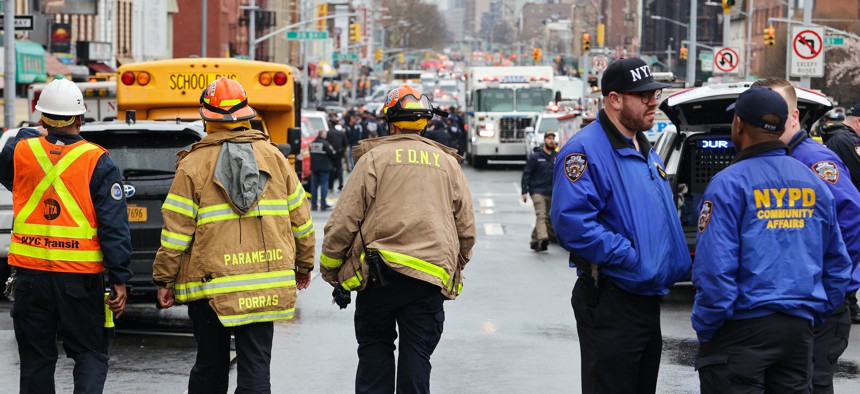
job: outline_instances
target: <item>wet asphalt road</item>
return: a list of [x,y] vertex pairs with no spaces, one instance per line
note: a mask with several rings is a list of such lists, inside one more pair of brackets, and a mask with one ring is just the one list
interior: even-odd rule
[[[465,271],[464,293],[455,301],[445,303],[446,319],[443,337],[433,357],[432,392],[479,393],[579,393],[579,347],[569,298],[576,273],[567,267],[567,255],[558,245],[551,245],[547,253],[533,253],[527,246],[534,218],[531,203],[522,204],[518,185],[521,171],[513,167],[478,171],[466,167],[475,205],[479,237],[473,259]],[[272,392],[333,393],[352,393],[357,359],[352,320],[354,305],[343,311],[331,304],[331,287],[315,277],[310,288],[300,293],[294,321],[276,323],[272,367]],[[105,393],[183,393],[196,352],[184,306],[160,312],[150,305],[131,306],[118,323],[118,334],[111,347],[110,368]],[[697,345],[689,320],[692,295],[689,287],[679,287],[665,300],[662,314],[664,346],[658,391],[662,393],[698,393],[698,378],[692,366]],[[17,392],[18,359],[8,302],[0,302],[0,374],[5,392]],[[860,393],[860,325],[854,325],[850,346],[841,360],[836,380],[836,393]],[[72,362],[61,353],[56,376],[57,392],[72,392]],[[323,228],[330,213],[313,212],[319,251]],[[235,365],[231,372],[231,390],[235,389]]]

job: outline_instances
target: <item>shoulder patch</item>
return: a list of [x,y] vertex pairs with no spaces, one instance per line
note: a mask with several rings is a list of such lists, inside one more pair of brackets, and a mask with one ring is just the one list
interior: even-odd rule
[[704,232],[707,227],[712,216],[713,210],[713,201],[705,201],[703,204],[698,222],[698,230],[700,233]]
[[124,193],[124,191],[122,187],[119,183],[115,183],[111,186],[110,193],[111,197],[115,200],[120,201],[118,200],[122,200]]
[[653,164],[655,165],[657,169],[660,176],[665,180],[667,180],[667,174],[663,168],[659,163],[655,162]]
[[855,146],[855,152],[856,152],[859,157],[860,155],[860,146]]
[[580,153],[575,153],[569,155],[565,157],[564,167],[565,173],[568,178],[571,182],[575,182],[585,173],[588,163],[585,155]]
[[811,168],[822,180],[832,184],[836,184],[839,178],[839,171],[837,166],[834,162],[826,161],[816,162]]

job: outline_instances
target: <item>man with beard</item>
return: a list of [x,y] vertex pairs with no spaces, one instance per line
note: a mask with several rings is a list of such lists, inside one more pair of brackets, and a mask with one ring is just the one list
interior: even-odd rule
[[549,209],[552,204],[552,183],[553,169],[557,155],[555,139],[555,132],[547,131],[544,136],[544,144],[542,148],[535,150],[529,157],[523,172],[521,184],[523,202],[527,202],[529,194],[531,195],[536,215],[536,222],[531,237],[530,246],[535,252],[546,251],[550,240],[556,238],[549,220]]
[[660,299],[674,283],[687,277],[691,268],[691,261],[662,160],[652,148],[642,131],[651,129],[662,90],[667,84],[655,82],[650,69],[640,58],[626,58],[612,63],[605,71],[601,81],[605,108],[599,112],[597,120],[581,130],[561,150],[555,164],[551,218],[560,245],[570,252],[570,264],[576,266],[579,277],[574,287],[571,300],[576,320],[581,352],[582,393],[655,393],[662,346],[660,319]]

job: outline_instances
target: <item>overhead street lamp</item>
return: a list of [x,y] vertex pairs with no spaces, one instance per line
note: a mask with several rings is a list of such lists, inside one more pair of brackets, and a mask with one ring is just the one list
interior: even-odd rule
[[661,16],[655,15],[650,15],[650,18],[656,20],[660,20],[669,22],[680,26],[689,29],[689,24],[683,23],[679,21]]

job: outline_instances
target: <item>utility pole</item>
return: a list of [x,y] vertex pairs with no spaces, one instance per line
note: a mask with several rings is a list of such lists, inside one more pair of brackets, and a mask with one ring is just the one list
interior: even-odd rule
[[668,70],[671,74],[672,70],[672,43],[674,39],[673,37],[670,37],[669,44],[667,44],[667,56]]
[[688,58],[686,64],[686,87],[691,87],[695,85],[695,78],[696,72],[695,72],[697,56],[697,44],[696,46],[697,38],[697,0],[690,0],[690,19],[688,31],[688,41],[690,44],[688,50]]
[[[804,11],[803,26],[812,26],[812,0],[804,0]],[[811,86],[811,81],[810,77],[801,77],[800,82],[800,87],[802,88],[809,89]],[[791,48],[793,44],[789,39],[787,47]],[[821,57],[825,56],[822,52]],[[786,29],[790,32],[792,29]]]
[[5,15],[3,24],[4,34],[4,48],[5,52],[4,67],[4,80],[5,84],[4,91],[4,128],[10,128],[14,127],[15,118],[16,62],[14,18],[15,12],[15,1],[11,0],[5,0],[4,4],[4,13]]
[[240,7],[249,11],[248,34],[248,56],[250,60],[255,60],[255,32],[256,28],[255,23],[255,15],[257,7],[256,4],[256,0],[249,0],[249,5],[245,7]]
[[745,66],[744,65],[745,72],[745,80],[749,80],[750,72],[750,63],[752,42],[752,20],[755,9],[754,6],[754,0],[749,0],[749,3],[747,15],[747,28],[746,45]]
[[207,0],[201,0],[202,13],[202,17],[201,21],[202,25],[201,30],[201,57],[207,57]]

